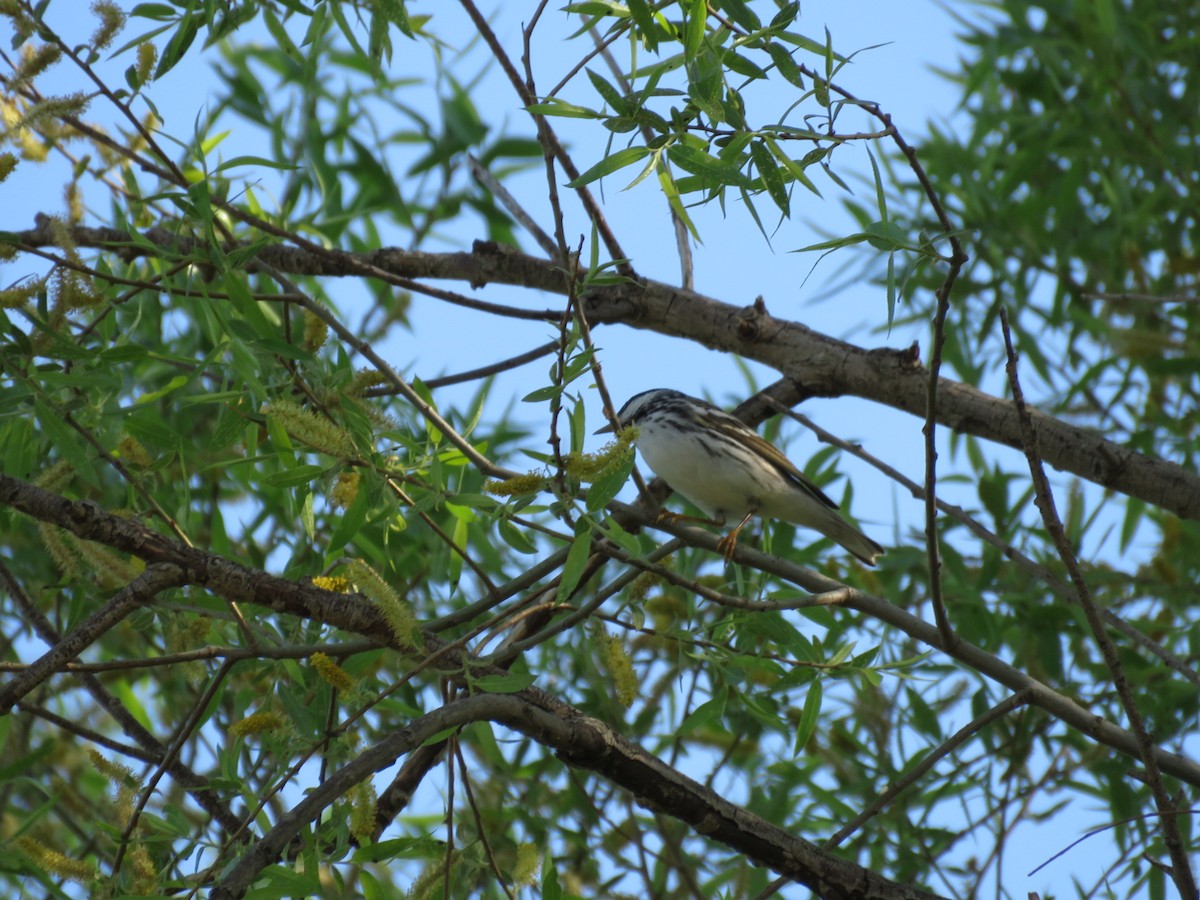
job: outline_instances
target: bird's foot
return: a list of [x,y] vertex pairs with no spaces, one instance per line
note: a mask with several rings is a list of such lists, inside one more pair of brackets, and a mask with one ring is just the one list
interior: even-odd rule
[[723,555],[726,563],[730,563],[736,549],[739,528],[727,535],[719,539],[716,546],[717,551]]

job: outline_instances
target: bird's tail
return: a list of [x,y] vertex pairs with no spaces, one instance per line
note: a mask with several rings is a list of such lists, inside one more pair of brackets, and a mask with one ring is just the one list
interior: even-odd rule
[[886,552],[883,547],[868,537],[831,509],[830,526],[828,530],[821,529],[824,533],[868,566],[875,566],[877,558]]

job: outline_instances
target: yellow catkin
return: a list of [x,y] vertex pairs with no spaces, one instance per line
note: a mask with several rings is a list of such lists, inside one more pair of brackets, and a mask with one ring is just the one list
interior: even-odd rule
[[518,496],[538,493],[549,485],[550,479],[543,475],[535,473],[528,473],[500,481],[490,480],[484,483],[484,492],[498,496]]
[[26,306],[29,302],[44,286],[43,282],[38,281],[29,283],[22,287],[9,289],[0,291],[0,308],[7,309],[20,309]]
[[541,849],[536,844],[529,842],[524,842],[518,845],[512,877],[515,884],[519,886],[533,886],[537,881],[542,861]]
[[117,790],[115,803],[114,820],[123,827],[132,821],[135,807],[135,792],[130,786],[120,785]]
[[161,119],[152,112],[148,112],[142,121],[142,129],[137,132],[129,143],[129,149],[138,154],[147,148],[147,140],[143,135],[142,131],[152,134],[161,126]]
[[118,455],[126,462],[135,467],[141,469],[149,468],[154,460],[144,446],[137,439],[130,436],[125,436],[119,441],[117,449]]
[[461,871],[462,853],[456,849],[449,854],[449,859],[440,859],[427,865],[410,884],[407,900],[437,900],[445,895],[444,884],[444,878],[447,871]]
[[9,152],[0,153],[0,182],[3,182],[15,169],[18,163],[17,157],[13,154]]
[[153,43],[146,41],[138,45],[136,69],[137,81],[139,85],[144,85],[150,78],[157,60],[157,48]]
[[369,564],[361,560],[353,560],[347,567],[347,574],[358,590],[370,599],[380,611],[395,639],[403,648],[419,649],[424,645],[410,606],[400,598],[394,590]]
[[94,768],[109,781],[119,785],[135,785],[140,783],[131,768],[109,759],[93,748],[88,748],[88,756]]
[[349,593],[352,589],[349,579],[341,576],[321,576],[312,576],[311,582],[314,586],[324,590],[340,593]]
[[75,471],[72,465],[64,460],[59,460],[40,473],[34,482],[37,486],[54,493],[59,493],[73,480]]
[[24,112],[21,123],[26,129],[36,129],[43,126],[49,131],[57,132],[56,122],[61,119],[77,117],[85,111],[89,101],[87,96],[80,92],[71,94],[45,98],[27,107]]
[[65,198],[67,209],[68,219],[73,224],[78,224],[82,221],[84,214],[84,208],[82,194],[77,181],[73,181],[68,183],[65,189]]
[[620,638],[609,634],[602,626],[598,626],[595,635],[600,653],[602,666],[609,674],[612,679],[617,698],[626,709],[631,706],[638,693],[638,681],[629,656]]
[[368,843],[374,834],[376,821],[377,807],[377,798],[372,782],[368,779],[357,784],[350,790],[349,795],[351,805],[349,826],[351,834],[362,844]]
[[43,161],[48,157],[49,148],[25,122],[25,111],[28,107],[23,102],[0,97],[0,117],[5,127],[5,137],[20,146],[22,158],[37,162]]
[[14,75],[10,84],[23,85],[28,83],[51,67],[61,59],[61,50],[57,46],[49,44],[38,45],[26,44],[23,49],[21,61]]
[[355,679],[331,658],[323,652],[316,652],[309,656],[309,661],[321,678],[333,687],[344,692],[349,691],[355,686]]
[[[564,468],[571,476],[585,482],[592,482],[628,460],[633,452],[633,440],[636,436],[636,428],[627,428],[613,441],[594,454],[571,452],[564,457]],[[530,472],[501,481],[489,480],[484,485],[485,492],[498,496],[519,496],[537,493],[548,488],[553,481],[549,476],[534,472]]]
[[266,412],[275,418],[291,436],[327,454],[345,459],[354,458],[358,455],[351,435],[328,419],[318,415],[288,400],[277,400],[270,403]]
[[388,377],[383,373],[373,369],[361,369],[356,371],[351,380],[344,390],[345,394],[355,397],[360,397],[368,388],[388,383]]
[[136,578],[139,573],[128,561],[106,546],[92,541],[79,540],[77,546],[79,554],[94,571],[102,587],[113,589],[123,587]]
[[136,895],[151,895],[157,885],[157,877],[158,873],[151,856],[144,844],[139,841],[134,843],[129,854],[129,858],[134,874],[134,880],[132,886],[132,893]]
[[77,580],[83,577],[84,571],[74,536],[62,529],[41,521],[38,525],[39,536],[43,546],[65,579],[70,580]]
[[255,734],[259,734],[283,729],[287,723],[286,718],[280,713],[261,711],[244,718],[238,722],[232,724],[229,728],[229,734],[233,737],[240,737]]
[[107,48],[123,28],[126,20],[124,12],[114,3],[104,0],[97,0],[91,7],[93,13],[100,19],[100,23],[92,38],[92,45],[95,49],[100,50]]
[[303,344],[307,349],[316,351],[327,342],[329,326],[327,322],[306,309],[303,314],[304,328]]
[[27,836],[16,838],[16,843],[20,849],[39,864],[47,873],[63,878],[81,883],[92,882],[97,876],[97,870],[94,865],[68,857],[59,851],[50,848]]
[[343,471],[339,475],[331,493],[330,501],[335,508],[348,508],[353,502],[357,495],[361,478],[360,473],[356,471]]
[[[169,615],[165,620],[163,630],[164,643],[167,652],[173,654],[190,651],[205,643],[213,621],[206,616]],[[201,660],[192,660],[177,665],[176,669],[193,685],[199,685],[207,675],[206,665]]]
[[24,13],[17,0],[0,0],[0,15],[7,17],[12,20],[13,31],[18,33],[35,31],[33,24]]

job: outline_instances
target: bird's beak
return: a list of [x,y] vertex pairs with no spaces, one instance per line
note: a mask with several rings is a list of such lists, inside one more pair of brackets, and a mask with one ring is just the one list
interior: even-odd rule
[[614,425],[610,423],[596,430],[594,434],[600,435],[599,434],[613,433],[617,430]]

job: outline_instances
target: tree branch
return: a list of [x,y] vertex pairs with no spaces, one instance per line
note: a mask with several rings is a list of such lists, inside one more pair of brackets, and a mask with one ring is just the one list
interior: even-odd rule
[[[695,341],[710,348],[739,354],[771,367],[799,384],[811,396],[854,395],[900,409],[924,419],[928,401],[928,377],[915,352],[880,349],[868,350],[816,332],[799,323],[772,318],[764,309],[749,318],[743,308],[652,280],[594,288],[583,298],[582,307],[590,324],[622,324]],[[494,243],[477,241],[472,252],[438,254],[389,248],[364,253],[274,245],[262,248],[257,258],[284,272],[316,276],[361,276],[365,267],[410,278],[433,278],[462,281],[478,287],[491,283],[515,285],[556,294],[565,292],[561,270],[555,264]],[[1088,430],[1031,409],[1044,460],[1056,468],[1159,507],[1186,519],[1200,520],[1200,475],[1172,462],[1143,455]],[[1017,416],[1009,401],[942,377],[938,383],[936,420],[943,426],[1017,449],[1022,447]],[[125,258],[149,255],[148,248],[133,243],[128,234],[114,229],[74,228],[71,233],[78,245],[118,251]],[[5,235],[5,242],[35,246],[54,244],[48,227]],[[163,249],[186,253],[188,241],[171,237]],[[140,237],[165,240],[170,236],[151,230]],[[553,321],[560,315],[547,310],[539,319]]]
[[663,811],[691,825],[699,834],[727,846],[833,900],[866,897],[923,900],[937,896],[914,887],[897,884],[851,862],[832,855],[721,797],[718,793],[686,777],[622,737],[600,721],[580,714],[566,716],[545,710],[523,694],[479,694],[455,701],[404,726],[334,773],[296,805],[233,866],[211,893],[212,900],[232,900],[245,894],[262,870],[276,861],[293,838],[355,784],[390,765],[401,755],[412,751],[440,731],[478,721],[493,721],[519,732],[552,749],[570,766],[590,770],[632,792],[642,806]]

